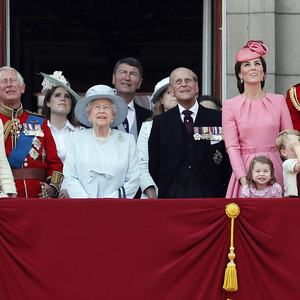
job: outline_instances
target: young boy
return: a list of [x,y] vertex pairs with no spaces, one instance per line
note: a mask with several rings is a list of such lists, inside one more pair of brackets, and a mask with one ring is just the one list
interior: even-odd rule
[[284,197],[298,197],[298,190],[300,187],[297,180],[297,175],[300,171],[300,132],[295,130],[290,129],[280,132],[276,140],[276,148],[279,153],[284,160],[283,165],[284,192]]

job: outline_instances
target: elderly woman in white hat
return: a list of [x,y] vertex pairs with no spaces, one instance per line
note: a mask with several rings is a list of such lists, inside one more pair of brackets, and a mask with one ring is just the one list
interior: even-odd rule
[[[51,75],[40,72],[44,79],[41,85],[43,87],[41,92],[45,94],[42,110],[42,114],[48,119],[48,126],[50,129],[56,145],[58,155],[62,162],[64,162],[66,155],[67,142],[69,137],[69,134],[82,128],[75,117],[74,111],[76,102],[80,101],[80,97],[76,92],[72,90],[69,83],[62,73],[62,71],[56,71]],[[69,196],[66,187],[65,181],[63,181],[57,198],[69,198]]]
[[[141,128],[137,142],[137,150],[139,158],[140,172],[140,185],[142,192],[141,198],[157,198],[157,188],[149,172],[148,164],[149,160],[148,155],[148,141],[150,134],[153,122],[154,121],[150,120],[143,123]],[[154,112],[154,116],[163,113],[177,105],[177,100],[174,96],[171,88],[169,85],[169,77],[163,79],[156,84],[155,88],[150,100],[155,105]]]
[[75,116],[81,123],[90,128],[88,129],[71,133],[67,149],[67,154],[64,166],[64,174],[69,194],[71,198],[133,198],[139,187],[139,171],[138,158],[136,152],[136,145],[134,135],[112,129],[122,123],[126,117],[128,108],[124,100],[116,95],[116,90],[104,85],[97,85],[90,88],[83,99],[78,102],[75,107]]

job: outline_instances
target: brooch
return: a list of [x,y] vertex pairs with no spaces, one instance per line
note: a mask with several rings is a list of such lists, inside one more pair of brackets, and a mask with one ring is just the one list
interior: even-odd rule
[[29,152],[30,157],[34,160],[36,160],[38,158],[39,154],[34,148],[31,148]]
[[39,150],[42,144],[40,140],[36,137],[34,137],[32,141],[32,143],[37,150]]
[[44,164],[44,162],[46,158],[46,152],[44,147],[41,154],[42,156],[42,161]]
[[222,161],[223,155],[222,157],[221,151],[220,153],[217,149],[213,157],[214,163],[216,163],[218,166]]
[[119,133],[119,134],[118,138],[117,138],[120,143],[123,143],[124,142],[124,138],[123,133]]

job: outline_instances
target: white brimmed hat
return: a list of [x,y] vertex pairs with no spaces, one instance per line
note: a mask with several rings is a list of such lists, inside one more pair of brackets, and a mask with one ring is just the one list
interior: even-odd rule
[[154,91],[150,99],[152,103],[156,104],[155,103],[158,96],[166,89],[167,89],[170,84],[169,81],[170,77],[167,77],[158,82],[155,86]]
[[75,107],[75,116],[77,120],[83,124],[88,127],[92,127],[93,124],[89,121],[88,117],[85,111],[86,106],[92,101],[98,99],[109,99],[112,103],[116,105],[117,109],[116,115],[114,117],[113,121],[109,127],[116,127],[124,121],[127,116],[128,107],[125,101],[120,97],[116,95],[117,91],[109,86],[103,85],[97,85],[90,88],[86,93],[85,97],[78,102]]
[[44,73],[40,72],[39,74],[43,76],[45,78],[44,79],[41,85],[43,86],[42,93],[45,93],[50,90],[54,87],[58,87],[59,86],[65,88],[69,93],[73,95],[76,101],[77,102],[81,100],[81,98],[76,92],[72,90],[69,83],[64,76],[63,74],[62,76],[62,71],[56,71],[52,74],[54,75],[48,75]]

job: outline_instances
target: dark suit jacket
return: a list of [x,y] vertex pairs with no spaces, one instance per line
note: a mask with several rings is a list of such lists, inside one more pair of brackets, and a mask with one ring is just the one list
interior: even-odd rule
[[142,124],[142,123],[151,117],[153,112],[150,110],[143,107],[139,105],[134,102],[135,112],[136,110],[136,117],[137,123],[138,135]]
[[[182,121],[180,117],[179,109],[176,105],[176,107],[158,116],[154,117],[153,124],[149,140],[149,170],[151,175],[158,187],[160,198],[164,198],[164,193],[175,172],[179,167],[185,153],[183,142],[183,130],[186,130],[182,125]],[[225,150],[224,141],[214,144],[207,140],[194,141],[197,148],[197,160],[194,164],[193,168],[199,168],[202,174],[201,183],[207,183],[213,192],[214,197],[225,197],[227,187],[231,173],[231,169],[228,156]],[[200,105],[194,125],[195,127],[218,126],[222,126],[221,115],[219,111],[208,109]],[[219,165],[213,161],[217,150],[222,154],[222,160]]]

